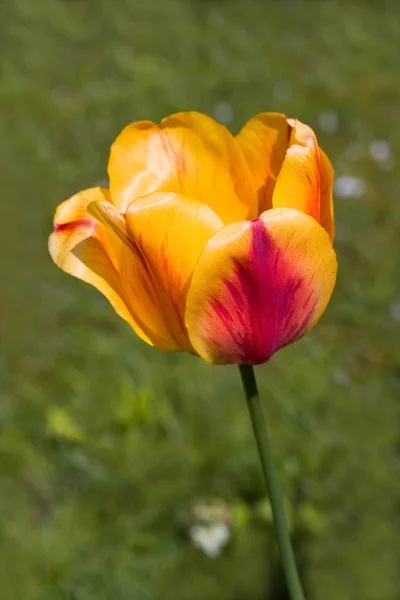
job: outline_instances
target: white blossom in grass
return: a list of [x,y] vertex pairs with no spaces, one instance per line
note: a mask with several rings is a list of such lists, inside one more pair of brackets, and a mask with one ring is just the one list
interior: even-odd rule
[[217,499],[212,499],[207,501],[198,502],[193,506],[192,511],[193,523],[189,530],[189,533],[194,545],[201,549],[207,556],[216,557],[220,555],[224,546],[227,544],[231,536],[231,531],[232,515],[231,510],[227,504],[221,500]]
[[391,157],[391,148],[389,143],[385,140],[373,140],[369,145],[369,154],[376,162],[380,163],[388,161]]
[[213,558],[220,555],[224,546],[226,545],[230,538],[231,534],[230,529],[226,523],[215,523],[210,525],[202,524],[193,525],[190,530],[190,535],[193,542],[200,549],[208,556]]
[[365,194],[366,190],[366,185],[364,180],[360,178],[352,176],[342,176],[337,178],[334,185],[334,192],[337,196],[342,197],[355,197],[353,198],[361,197]]

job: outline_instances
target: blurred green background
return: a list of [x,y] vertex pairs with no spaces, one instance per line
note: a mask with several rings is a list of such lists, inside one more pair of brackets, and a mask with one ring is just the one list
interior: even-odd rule
[[[158,352],[141,343],[96,290],[58,271],[47,254],[47,239],[56,205],[76,191],[105,181],[109,144],[129,121],[146,118],[156,120],[178,110],[197,109],[214,116],[235,132],[257,111],[279,110],[310,124],[336,167],[336,246],[340,267],[338,282],[330,307],[313,333],[256,370],[284,488],[293,536],[309,600],[396,600],[400,598],[399,486],[400,306],[400,163],[400,10],[396,2],[194,0],[8,0],[1,7],[0,165],[1,179],[1,334],[2,338],[0,424],[0,597],[9,600],[286,600],[268,506],[236,367],[211,367],[194,357]],[[209,537],[219,556],[194,545],[195,531]],[[215,539],[222,526],[227,543]]]

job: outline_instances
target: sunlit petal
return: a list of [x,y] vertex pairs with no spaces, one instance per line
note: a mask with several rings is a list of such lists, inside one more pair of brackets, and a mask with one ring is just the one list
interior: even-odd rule
[[267,361],[274,352],[304,335],[319,319],[326,307],[334,286],[337,268],[336,256],[326,231],[312,218],[296,210],[283,208],[266,211],[256,221],[231,224],[220,230],[208,243],[195,269],[187,298],[186,322],[193,347],[206,361],[218,364],[239,363],[259,364]]
[[112,145],[109,166],[110,188],[113,202],[119,212],[124,212],[129,204],[138,197],[155,191],[180,193],[196,199],[210,206],[225,224],[240,219],[255,218],[257,209],[257,196],[249,170],[240,148],[235,139],[226,128],[207,116],[196,112],[183,112],[171,116],[163,120],[160,125],[147,121],[134,122],[125,128]]
[[311,128],[296,120],[287,119],[292,128],[288,149],[274,190],[272,202],[273,207],[281,207],[294,208],[312,216],[326,229],[332,241],[334,232],[333,221],[332,188],[333,182],[333,168],[325,154],[319,147],[314,133]]
[[121,276],[127,301],[133,313],[140,315],[142,323],[153,323],[155,318],[164,325],[163,337],[170,340],[174,347],[169,348],[193,352],[184,321],[184,315],[187,291],[194,267],[205,245],[215,232],[223,226],[222,222],[208,206],[187,197],[173,193],[166,194],[157,192],[138,199],[130,205],[125,215],[127,229],[135,248],[136,259],[127,267],[121,259]]
[[121,246],[119,239],[109,230],[93,218],[87,210],[87,206],[94,201],[109,202],[109,190],[98,188],[91,188],[77,194],[61,204],[57,209],[54,220],[54,230],[49,239],[49,248],[50,254],[56,264],[66,272],[94,286],[109,300],[116,312],[132,326],[141,338],[150,343],[147,336],[134,320],[123,298],[123,292],[119,275],[119,266],[118,262]]
[[245,157],[256,186],[260,213],[272,207],[272,197],[276,180],[278,176],[288,147],[291,128],[285,115],[280,113],[260,113],[248,121],[236,137]]

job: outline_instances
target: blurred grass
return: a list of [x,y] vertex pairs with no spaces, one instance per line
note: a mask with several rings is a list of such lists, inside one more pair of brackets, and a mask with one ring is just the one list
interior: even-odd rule
[[[96,291],[58,271],[47,256],[47,239],[55,206],[76,191],[105,180],[108,147],[121,128],[132,119],[159,119],[175,110],[196,109],[214,115],[227,104],[233,108],[231,130],[236,132],[249,116],[264,110],[283,111],[312,125],[338,173],[363,178],[367,192],[359,198],[336,198],[339,279],[332,303],[316,331],[257,370],[288,502],[294,514],[294,528],[309,599],[397,600],[399,547],[399,319],[400,135],[400,81],[398,76],[400,13],[396,3],[299,2],[149,0],[145,1],[13,0],[1,8],[0,171],[2,186],[1,274],[3,358],[1,363],[0,444],[0,587],[3,600],[159,600],[277,600],[281,598],[270,522],[253,510],[265,498],[255,449],[235,367],[214,369],[191,357],[160,353],[141,344]],[[221,557],[211,560],[193,547],[187,532],[191,507],[197,499],[217,497],[243,509],[248,516]],[[388,163],[376,163],[368,153],[368,144],[377,138],[389,141],[393,157]],[[330,134],[320,129],[320,114],[332,110],[339,116],[338,131]]]

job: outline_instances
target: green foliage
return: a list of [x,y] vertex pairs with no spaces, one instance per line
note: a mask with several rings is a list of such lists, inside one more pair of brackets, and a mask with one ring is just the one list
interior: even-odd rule
[[[45,247],[55,206],[74,192],[105,180],[108,147],[120,129],[132,119],[156,119],[185,108],[224,115],[234,133],[252,115],[263,110],[281,110],[312,125],[338,173],[363,178],[367,190],[359,197],[336,197],[336,246],[341,270],[331,305],[313,334],[281,352],[257,372],[309,600],[394,600],[398,598],[398,477],[399,317],[400,131],[398,57],[400,14],[395,3],[299,2],[159,0],[135,1],[11,0],[2,8],[0,147],[3,231],[1,237],[3,358],[1,363],[0,442],[0,587],[2,600],[280,600],[279,574],[270,513],[236,368],[212,368],[194,357],[157,352],[141,343],[94,289],[62,273],[51,263]],[[218,558],[207,557],[189,538],[195,505],[222,500],[230,512],[232,536]],[[392,157],[380,162],[372,159],[368,145],[378,138],[391,145]],[[327,110],[338,116],[337,132],[320,126]]]

